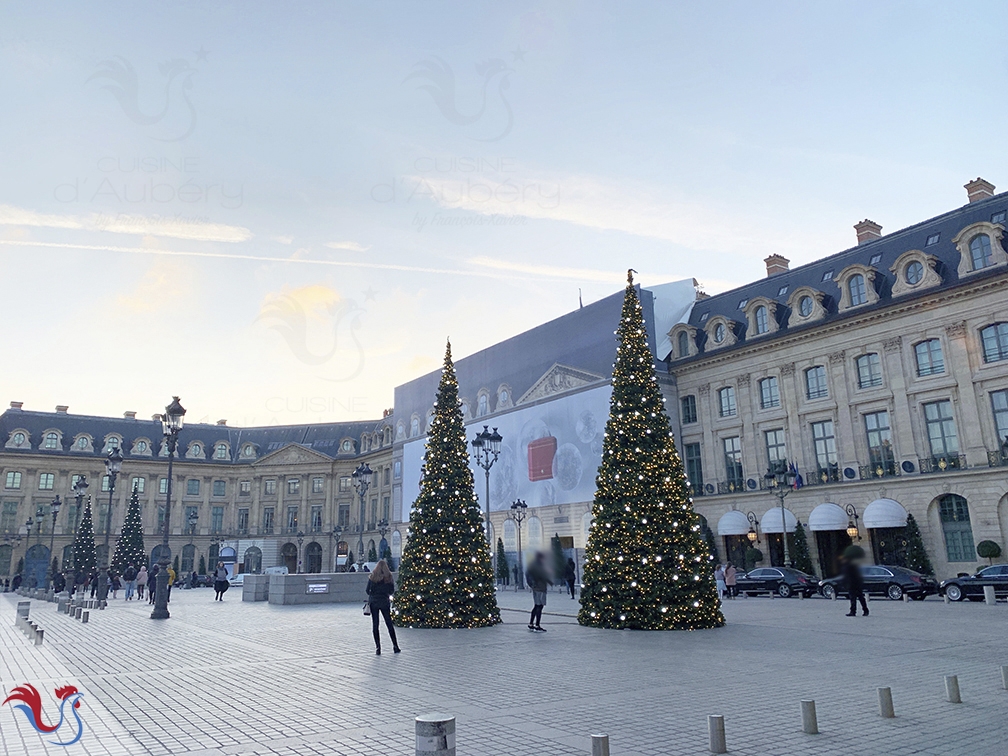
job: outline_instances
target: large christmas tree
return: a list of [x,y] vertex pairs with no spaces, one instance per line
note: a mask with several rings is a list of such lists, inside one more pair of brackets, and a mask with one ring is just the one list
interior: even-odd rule
[[610,415],[605,431],[601,466],[597,476],[592,525],[586,550],[579,623],[596,627],[659,630],[713,628],[725,624],[712,574],[711,554],[702,533],[700,519],[693,510],[689,485],[674,444],[645,331],[642,308],[629,273],[621,320],[617,334],[617,354],[614,366]]
[[132,565],[137,570],[146,563],[146,556],[141,519],[138,488],[136,484],[131,495],[123,527],[117,542],[112,561],[112,569],[118,574],[122,574],[128,565]]
[[411,512],[408,539],[403,550],[393,608],[397,623],[413,627],[440,628],[468,628],[489,626],[501,622],[496,598],[489,545],[485,534],[469,459],[454,367],[449,342],[435,404],[435,412],[430,425],[421,475],[421,490]]
[[90,496],[85,505],[85,509],[78,528],[74,543],[74,571],[80,581],[84,579],[97,568],[97,558],[93,527],[90,500]]

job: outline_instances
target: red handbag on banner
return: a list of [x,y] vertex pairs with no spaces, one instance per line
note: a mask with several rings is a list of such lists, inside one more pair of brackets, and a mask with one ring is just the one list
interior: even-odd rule
[[529,442],[528,447],[528,457],[529,479],[531,482],[552,479],[552,466],[557,447],[557,439],[552,435]]

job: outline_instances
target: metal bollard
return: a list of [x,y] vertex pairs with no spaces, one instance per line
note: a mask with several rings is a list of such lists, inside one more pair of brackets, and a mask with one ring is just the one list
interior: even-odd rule
[[803,732],[807,734],[819,734],[817,720],[815,704],[815,700],[801,700],[801,709]]
[[727,753],[723,715],[708,715],[709,744],[709,749],[711,753],[720,754]]
[[985,604],[992,606],[996,604],[996,598],[995,589],[993,585],[988,585],[983,587],[985,600]]
[[609,736],[606,734],[591,734],[592,744],[592,756],[610,756],[609,743]]
[[1001,666],[1000,668],[1001,672],[1003,689],[1008,690],[1008,666]]
[[961,700],[957,676],[952,675],[950,676],[945,676],[944,681],[945,681],[946,697],[948,702],[959,704]]
[[878,695],[880,716],[884,718],[894,718],[895,716],[891,690],[889,687],[878,687]]
[[415,756],[456,756],[456,727],[455,718],[436,713],[427,715],[417,716],[415,720]]
[[89,619],[89,612],[87,611],[83,611],[81,618],[81,622],[84,623],[88,623]]
[[36,630],[34,639],[35,645],[39,646],[43,644],[44,633],[43,629],[40,628]]
[[80,619],[81,619],[83,608],[81,607],[77,607],[75,611],[74,617],[79,620]]

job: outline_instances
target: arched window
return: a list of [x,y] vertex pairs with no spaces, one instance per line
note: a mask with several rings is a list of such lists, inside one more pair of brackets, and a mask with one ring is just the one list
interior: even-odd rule
[[488,405],[488,398],[487,394],[483,393],[479,395],[477,405],[477,415],[482,416],[488,414],[489,410]]
[[859,386],[861,388],[877,387],[882,385],[882,376],[879,355],[876,353],[870,353],[859,357],[856,362],[858,374]]
[[223,460],[228,458],[228,449],[226,444],[222,443],[217,443],[215,451],[215,459]]
[[715,328],[714,333],[714,341],[719,344],[723,342],[725,338],[726,333],[726,329],[723,323],[718,323]]
[[946,494],[939,499],[939,511],[947,552],[947,558],[949,562],[972,562],[976,560],[976,556],[967,501],[963,497],[953,494]]
[[688,334],[684,331],[680,331],[677,338],[678,342],[678,357],[683,358],[689,356],[688,341]]
[[245,573],[252,574],[259,574],[262,570],[262,553],[259,547],[248,547],[244,554],[243,561],[243,569]]
[[860,274],[854,274],[848,281],[848,288],[850,296],[850,302],[851,306],[857,306],[863,304],[867,301],[867,296],[864,276]]
[[811,400],[828,397],[828,386],[826,376],[826,372],[824,366],[815,366],[805,371],[806,382],[807,398]]
[[919,283],[923,277],[924,270],[922,264],[918,261],[911,262],[905,267],[904,272],[906,282],[911,285],[915,285]]
[[322,555],[323,551],[320,544],[313,541],[306,546],[305,551],[305,572],[310,573],[322,573]]
[[981,334],[983,346],[984,361],[988,363],[1008,359],[1008,323],[997,323],[989,326],[981,330]]
[[989,236],[985,234],[979,234],[970,241],[969,246],[972,265],[973,270],[979,270],[990,266],[992,261],[991,244]]
[[769,325],[767,308],[762,305],[756,309],[755,314],[756,334],[766,334],[769,330]]
[[812,298],[808,296],[801,297],[799,304],[799,312],[802,317],[808,317],[811,315],[813,308],[813,302]]
[[178,578],[189,575],[194,570],[195,552],[195,545],[189,544],[184,546],[183,545],[180,566],[180,572],[183,574]]
[[415,437],[419,435],[419,421],[417,417],[413,417],[411,420],[410,429],[410,437]]
[[58,448],[58,434],[54,432],[50,432],[45,435],[44,448],[47,449],[54,449]]

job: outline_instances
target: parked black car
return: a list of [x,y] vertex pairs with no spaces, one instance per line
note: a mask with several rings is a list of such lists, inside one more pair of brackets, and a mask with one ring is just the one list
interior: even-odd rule
[[755,568],[754,570],[736,577],[736,587],[738,592],[751,596],[761,593],[775,593],[784,599],[795,595],[803,594],[808,597],[816,593],[818,585],[817,579],[796,569],[784,567]]
[[959,601],[965,598],[974,601],[983,600],[984,586],[990,585],[994,586],[996,597],[1008,597],[1008,565],[993,565],[981,569],[974,575],[956,578],[944,581],[940,587],[940,592],[952,601]]
[[[864,592],[870,595],[886,596],[893,600],[901,600],[905,593],[915,600],[923,600],[926,596],[938,593],[939,587],[937,581],[907,568],[884,565],[861,565],[861,570],[864,581]],[[827,598],[833,599],[834,595],[846,597],[847,593],[842,575],[820,581],[820,593]]]

